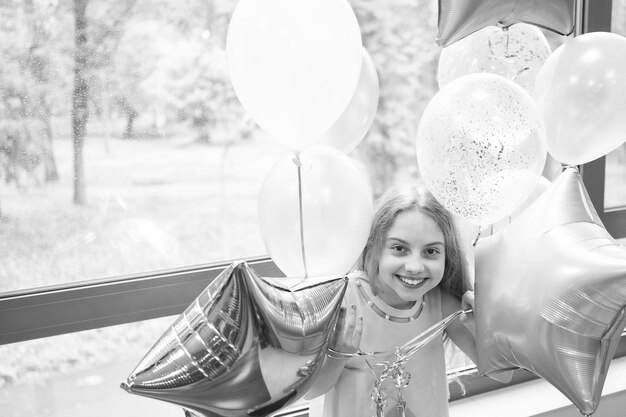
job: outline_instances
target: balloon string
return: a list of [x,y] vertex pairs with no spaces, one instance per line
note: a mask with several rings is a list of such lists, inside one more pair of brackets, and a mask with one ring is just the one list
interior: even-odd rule
[[505,51],[505,58],[509,58],[513,57],[510,53],[510,32],[509,27],[502,28],[505,33],[506,38]]
[[[402,354],[404,359],[407,359],[424,346],[441,334],[455,319],[463,314],[468,314],[473,313],[473,309],[468,309],[464,310],[459,310],[449,315],[433,325],[429,328],[404,344],[395,348]],[[361,356],[361,357],[385,355],[391,354],[388,352],[382,351],[372,352],[368,352],[360,349],[356,352],[351,354],[347,353],[341,353],[347,357]],[[371,368],[373,367],[366,361]]]
[[574,35],[575,37],[583,34],[583,18],[584,6],[585,0],[575,0],[575,8],[574,31]]
[[298,183],[298,195],[299,217],[300,235],[301,253],[304,271],[304,277],[307,278],[308,276],[307,264],[306,260],[304,238],[303,206],[302,187],[301,162],[297,153],[293,161],[297,167]]
[[472,243],[472,246],[476,246],[481,236],[482,232],[482,225],[479,225],[478,229],[477,234],[474,239]]

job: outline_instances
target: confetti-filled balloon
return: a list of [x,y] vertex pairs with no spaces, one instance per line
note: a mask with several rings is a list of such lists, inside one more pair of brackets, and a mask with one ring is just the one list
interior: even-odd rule
[[584,164],[607,154],[626,141],[626,118],[623,114],[626,104],[626,37],[617,34],[604,32],[593,32],[584,34],[568,41],[556,49],[548,58],[537,76],[534,96],[545,122],[548,138],[548,150],[553,157],[563,163],[571,165]]
[[416,145],[418,165],[424,180],[435,197],[449,210],[477,224],[491,224],[510,214],[531,194],[542,171],[547,154],[545,130],[541,117],[532,98],[522,87],[499,75],[483,73],[463,76],[449,83],[432,98],[424,112],[419,125]]
[[325,352],[329,333],[333,329],[347,283],[347,277],[332,277],[304,280],[261,278],[244,262],[235,262],[216,278],[176,320],[144,357],[121,386],[128,392],[177,404],[197,416],[212,417],[266,416],[299,399],[310,388],[317,366]]
[[591,415],[597,408],[610,363],[626,324],[626,249],[614,240],[603,226],[591,202],[578,172],[568,167],[553,184],[501,233],[479,240],[476,248],[475,309],[479,371],[486,375],[521,367],[543,377],[572,401],[582,414]]
[[519,23],[506,28],[502,28],[495,26],[489,26],[469,35],[449,46],[442,49],[439,60],[437,76],[440,89],[456,78],[466,74],[484,72],[501,75],[514,81],[525,89],[528,93],[532,94],[536,77],[543,64],[551,53],[551,49],[545,36],[539,28],[529,24]]
[[226,48],[231,80],[235,91],[243,106],[260,127],[270,134],[271,139],[293,151],[299,151],[316,142],[340,116],[352,98],[361,72],[362,56],[362,46],[360,29],[354,13],[347,0],[240,0],[232,16],[228,31]]
[[439,14],[437,43],[442,46],[447,46],[485,27],[499,25],[505,28],[516,23],[528,23],[564,35],[570,35],[574,29],[574,11],[577,0],[439,0]]

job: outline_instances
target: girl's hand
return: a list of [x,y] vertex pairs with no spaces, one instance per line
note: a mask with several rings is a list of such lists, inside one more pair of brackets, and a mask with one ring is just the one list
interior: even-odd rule
[[475,333],[475,320],[473,319],[475,316],[475,296],[474,291],[466,291],[463,296],[461,302],[461,307],[463,311],[471,309],[473,311],[470,313],[465,313],[461,315],[460,319],[462,323],[474,333]]
[[474,310],[475,306],[475,298],[474,291],[466,291],[463,296],[462,299],[461,304],[462,310],[466,310],[470,309]]
[[353,304],[349,310],[342,306],[340,310],[335,329],[330,338],[328,346],[331,354],[333,354],[339,358],[340,354],[345,354],[345,358],[349,358],[351,354],[356,353],[359,347],[363,329],[363,317],[357,317],[356,306]]

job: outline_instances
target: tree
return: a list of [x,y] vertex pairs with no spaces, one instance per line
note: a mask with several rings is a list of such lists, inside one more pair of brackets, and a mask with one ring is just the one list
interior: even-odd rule
[[34,117],[40,121],[43,127],[42,131],[44,138],[42,145],[43,157],[45,173],[45,181],[49,182],[58,180],[59,176],[54,155],[52,143],[53,137],[51,123],[51,111],[49,101],[50,66],[50,61],[45,52],[46,42],[49,35],[45,29],[45,22],[52,18],[49,14],[38,14],[32,0],[25,0],[24,4],[27,15],[29,15],[29,24],[32,35],[32,43],[28,50],[26,61],[26,65],[32,78],[35,82],[33,88],[32,110]]
[[91,31],[87,13],[88,0],[73,0],[74,24],[74,48],[73,52],[74,68],[71,117],[74,160],[74,203],[83,206],[86,202],[86,188],[84,174],[84,166],[83,149],[89,113],[90,91],[89,85],[97,79],[95,75],[97,69],[108,68],[120,28],[127,17],[135,2],[122,0],[118,3],[94,4],[99,6],[93,10],[97,16],[95,20],[99,24],[92,24]]
[[437,6],[434,0],[416,2],[408,0],[398,0],[391,2],[376,0],[354,0],[352,5],[360,25],[365,49],[369,52],[378,71],[380,82],[380,96],[378,112],[369,133],[358,148],[366,160],[374,181],[374,191],[377,196],[399,176],[417,177],[417,163],[415,159],[415,138],[420,117],[433,94],[437,91],[436,72],[439,48],[435,45]]
[[56,80],[57,65],[51,45],[56,41],[53,29],[57,20],[56,11],[58,6],[38,0],[14,1],[5,2],[0,8],[2,23],[0,27],[0,58],[3,64],[0,70],[0,117],[4,124],[1,129],[4,143],[3,153],[5,162],[6,180],[14,180],[19,187],[19,171],[25,171],[39,183],[40,179],[33,174],[43,165],[43,180],[49,182],[59,179],[52,146],[51,105],[54,96],[51,92],[57,89]]
[[86,202],[86,195],[84,173],[84,163],[83,152],[84,142],[88,117],[88,85],[86,72],[87,68],[88,47],[87,38],[87,27],[86,8],[89,0],[73,0],[74,10],[74,21],[75,25],[74,36],[74,84],[72,96],[72,132],[74,159],[74,193],[73,200],[76,205],[84,205]]
[[143,0],[140,4],[141,15],[130,19],[115,54],[114,64],[116,76],[121,92],[120,102],[124,109],[133,110],[128,114],[127,137],[132,133],[128,128],[137,112],[152,112],[190,121],[200,140],[207,143],[217,130],[231,131],[233,127],[243,125],[244,114],[230,83],[224,50],[228,24],[236,2],[224,0],[197,0],[181,3],[165,0]]

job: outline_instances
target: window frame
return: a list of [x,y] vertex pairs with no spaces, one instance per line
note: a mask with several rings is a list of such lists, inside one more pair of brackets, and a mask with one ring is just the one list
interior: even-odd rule
[[[0,345],[15,343],[41,338],[180,314],[199,293],[232,262],[225,261],[164,271],[116,277],[0,293]],[[608,231],[616,238],[626,237],[626,209],[604,210],[604,200],[606,157],[602,158],[579,167],[589,195]],[[520,369],[515,372],[511,383],[503,384],[479,375],[475,368],[468,368],[452,375],[464,385],[465,393],[455,383],[450,386],[451,401],[538,378],[529,372]],[[582,14],[583,33],[594,31],[611,31],[612,0],[578,0],[577,5]],[[284,276],[268,256],[244,259],[261,276]],[[626,337],[623,335],[614,357],[626,356]]]
[[[580,167],[582,178],[590,198],[604,225],[607,230],[613,237],[617,239],[626,237],[626,208],[617,208],[605,209],[604,199],[605,193],[606,169],[606,157],[603,156]],[[612,0],[578,0],[579,7],[582,7],[582,33],[601,31],[611,32],[612,6]]]

